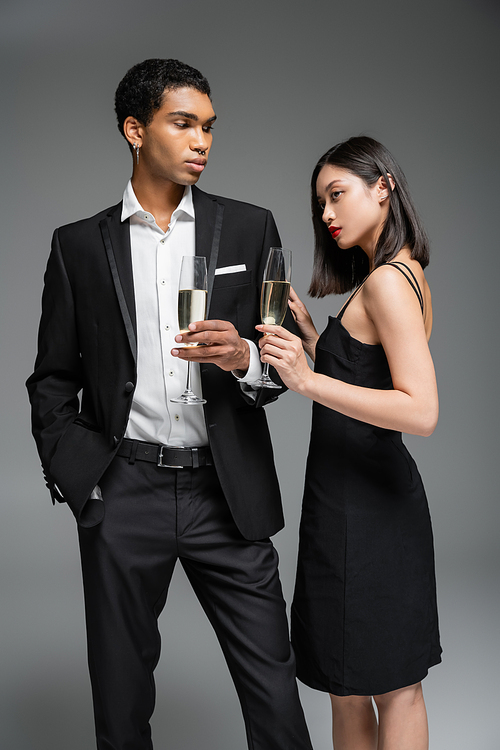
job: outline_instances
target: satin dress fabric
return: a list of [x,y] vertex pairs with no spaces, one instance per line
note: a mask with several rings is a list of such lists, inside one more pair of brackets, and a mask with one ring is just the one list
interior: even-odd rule
[[[292,642],[296,654],[298,678],[310,687],[337,695],[377,695],[420,682],[426,675],[429,668],[441,661],[436,596],[433,537],[426,495],[416,464],[403,443],[401,433],[373,426],[314,403],[312,427],[301,522],[298,566],[292,612]],[[340,317],[330,319],[317,344],[315,371],[351,384],[378,389],[393,389],[391,375],[382,345],[365,344],[353,338],[343,326]]]

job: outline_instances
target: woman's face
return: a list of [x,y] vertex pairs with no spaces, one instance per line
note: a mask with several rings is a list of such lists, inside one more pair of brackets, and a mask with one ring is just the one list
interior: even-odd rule
[[317,196],[320,207],[323,212],[322,218],[340,249],[347,249],[359,245],[371,259],[378,237],[384,224],[388,208],[387,191],[383,177],[370,187],[359,177],[345,169],[326,164],[321,170],[317,179]]

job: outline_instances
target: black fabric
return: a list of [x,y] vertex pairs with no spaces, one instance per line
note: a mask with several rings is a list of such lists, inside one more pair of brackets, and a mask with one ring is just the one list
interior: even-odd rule
[[210,313],[210,306],[216,269],[217,267],[220,238],[222,227],[224,209],[224,205],[218,204],[214,230],[207,276],[207,284],[208,288],[206,306],[207,318]]
[[[92,491],[113,458],[125,432],[137,377],[136,364],[135,306],[128,222],[121,222],[121,203],[87,219],[60,228],[55,232],[45,277],[37,361],[27,384],[31,400],[33,432],[52,496],[67,502],[80,525],[89,526],[102,522],[106,504],[89,500]],[[258,539],[274,535],[284,524],[283,514],[270,437],[263,405],[275,399],[277,391],[260,390],[256,402],[249,403],[235,377],[212,364],[204,364],[200,368],[205,403],[204,412],[211,451],[221,485],[237,526],[247,539]],[[263,208],[208,194],[193,186],[193,200],[196,217],[196,255],[205,255],[213,272],[212,253],[217,253],[217,267],[245,264],[246,272],[214,276],[209,318],[232,322],[242,337],[256,341],[255,325],[260,322],[260,293],[263,269],[270,247],[281,245],[272,214]],[[77,395],[82,390],[81,405]]]
[[[118,300],[129,340],[130,345],[135,361],[137,358],[137,342],[135,330],[136,324],[132,320],[126,300],[121,281],[111,240],[109,224],[108,218],[101,220],[100,225],[101,231]],[[127,246],[130,247],[130,239],[129,234],[130,228],[129,219],[124,224],[119,227],[128,238]],[[130,267],[129,282],[133,285],[133,280],[131,274],[132,269]],[[128,387],[130,383],[125,384],[126,391],[130,393],[133,389]],[[115,222],[115,228],[118,229]]]
[[131,465],[126,458],[116,457],[102,478],[100,483],[107,510],[101,525],[79,530],[86,608],[89,659],[95,711],[98,750],[152,750],[150,721],[155,699],[153,672],[160,656],[160,639],[156,620],[164,606],[175,563],[179,559],[217,635],[240,698],[250,750],[312,750],[298,696],[294,660],[289,641],[286,613],[279,579],[277,554],[269,539],[247,542],[235,526],[213,468],[167,470],[141,460]]
[[[378,695],[418,682],[427,674],[428,668],[440,661],[432,531],[426,497],[419,473],[398,432],[372,426],[315,403],[300,530],[300,543],[296,586],[292,609],[292,641],[296,653],[298,678],[311,687],[337,695]],[[338,318],[332,318],[317,343],[315,371],[351,384],[378,389],[392,389],[392,381],[383,346],[364,344],[351,337]]]
[[[298,696],[283,599],[277,571],[277,554],[268,538],[283,526],[283,514],[270,437],[263,405],[277,397],[263,390],[251,404],[233,375],[211,364],[200,365],[205,418],[214,468],[203,467],[199,454],[190,453],[194,469],[167,469],[141,459],[146,448],[124,438],[137,377],[136,362],[136,317],[128,221],[122,223],[120,203],[95,216],[60,228],[55,232],[45,278],[36,364],[27,384],[32,406],[32,429],[52,498],[67,502],[78,521],[85,592],[89,655],[99,750],[151,750],[149,719],[154,705],[153,671],[159,656],[159,638],[156,619],[162,609],[175,562],[179,558],[219,638],[241,700],[250,750],[311,750]],[[213,284],[209,317],[232,322],[242,337],[256,340],[262,272],[270,246],[281,245],[272,214],[265,209],[206,194],[192,187],[196,219],[196,254],[206,256]],[[215,276],[215,268],[244,264],[246,272]],[[103,499],[90,495],[97,484]]]

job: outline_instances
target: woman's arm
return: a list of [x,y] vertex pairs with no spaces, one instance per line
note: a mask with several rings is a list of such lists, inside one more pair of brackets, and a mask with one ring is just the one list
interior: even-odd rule
[[367,316],[372,320],[387,357],[394,386],[394,390],[379,390],[353,385],[313,372],[308,366],[300,339],[276,326],[258,326],[260,331],[276,334],[261,341],[261,358],[275,367],[282,379],[289,388],[345,415],[381,427],[413,434],[428,435],[434,431],[438,415],[438,403],[435,373],[427,342],[422,314],[416,295],[406,280],[391,269],[383,267],[369,277],[360,294]]

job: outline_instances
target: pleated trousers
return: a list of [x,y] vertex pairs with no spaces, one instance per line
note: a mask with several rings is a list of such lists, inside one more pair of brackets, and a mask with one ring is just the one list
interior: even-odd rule
[[278,571],[277,554],[270,540],[246,541],[235,526],[213,467],[190,469],[167,469],[140,460],[130,464],[127,458],[116,457],[100,482],[105,508],[104,520],[96,527],[79,529],[85,601],[89,665],[92,688],[98,750],[153,750],[150,723],[155,701],[154,671],[160,656],[160,637],[157,620],[164,606],[174,566],[179,559],[196,594],[218,637],[240,700],[250,750],[311,750],[311,745],[297,691],[294,656],[289,642],[288,626]]

